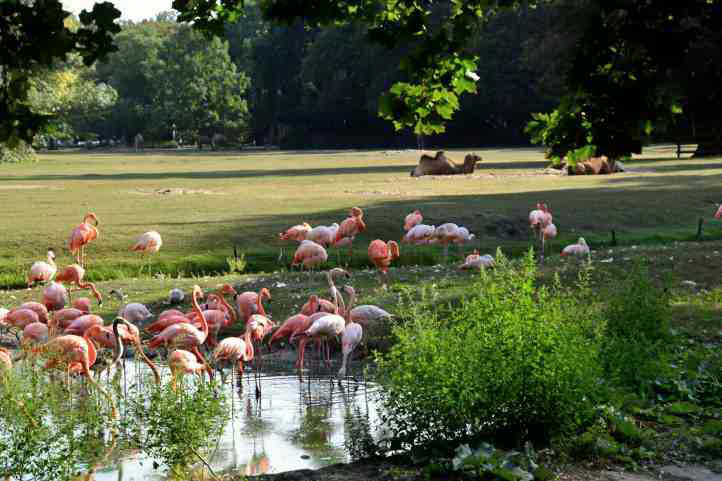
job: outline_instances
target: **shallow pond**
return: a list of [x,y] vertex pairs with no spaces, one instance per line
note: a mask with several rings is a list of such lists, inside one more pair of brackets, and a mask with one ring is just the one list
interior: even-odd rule
[[[265,363],[260,375],[261,398],[257,400],[253,373],[247,370],[242,379],[228,371],[222,387],[229,401],[230,417],[217,444],[210,447],[208,461],[215,473],[232,472],[254,475],[300,469],[315,469],[332,464],[351,461],[349,446],[359,432],[370,433],[378,418],[376,396],[378,388],[375,384],[364,381],[361,367],[356,365],[352,372],[356,376],[340,383],[333,376],[338,367],[327,369],[318,366],[300,376],[287,362]],[[154,468],[154,460],[140,453],[116,452],[105,466],[94,474],[97,481],[128,481],[166,478],[164,468]],[[122,387],[132,385],[140,373],[146,374],[146,366],[126,360],[125,378],[121,382]],[[164,368],[164,383],[168,378],[168,369]]]

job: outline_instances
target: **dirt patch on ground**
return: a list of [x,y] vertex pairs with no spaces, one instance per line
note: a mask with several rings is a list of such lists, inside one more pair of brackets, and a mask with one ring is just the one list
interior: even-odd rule
[[224,195],[221,193],[208,190],[198,189],[172,188],[161,188],[163,189],[145,190],[139,189],[131,191],[132,194],[141,195],[159,195],[161,196],[172,195]]
[[[425,475],[420,468],[394,464],[383,461],[370,461],[347,464],[339,464],[330,466],[317,470],[300,470],[270,475],[257,476],[251,479],[262,481],[383,481],[400,481],[445,480],[458,479],[454,477],[430,477]],[[239,481],[246,478],[234,475],[228,475],[223,481]]]

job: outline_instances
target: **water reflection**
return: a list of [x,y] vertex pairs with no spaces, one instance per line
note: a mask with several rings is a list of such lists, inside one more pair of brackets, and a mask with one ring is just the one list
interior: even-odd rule
[[[367,382],[346,381],[340,384],[332,377],[332,370],[311,373],[300,378],[292,369],[270,368],[261,374],[262,396],[256,399],[254,376],[248,371],[241,377],[234,373],[228,376],[222,388],[230,401],[230,413],[229,420],[216,446],[209,446],[206,452],[208,461],[215,473],[229,471],[238,472],[250,476],[299,469],[317,469],[327,465],[351,460],[348,447],[358,443],[352,437],[367,436],[377,420],[377,409],[374,401],[377,387]],[[106,467],[96,472],[94,480],[103,481],[161,480],[165,478],[163,471],[154,467],[154,461],[137,452],[126,452],[116,454]],[[146,366],[127,360],[126,373],[120,381],[119,394],[134,390],[149,373]],[[357,378],[362,378],[361,372],[356,372]]]

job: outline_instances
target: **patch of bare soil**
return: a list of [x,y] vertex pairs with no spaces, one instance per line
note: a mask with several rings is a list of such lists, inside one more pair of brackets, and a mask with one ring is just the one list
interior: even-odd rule
[[163,188],[161,189],[148,190],[138,189],[134,190],[129,193],[140,195],[199,195],[224,195],[219,192],[214,192],[209,190],[199,189],[171,188]]

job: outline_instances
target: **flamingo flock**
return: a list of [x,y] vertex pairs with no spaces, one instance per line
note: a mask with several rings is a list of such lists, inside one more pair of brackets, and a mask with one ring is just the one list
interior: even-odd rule
[[[28,288],[42,284],[42,295],[39,302],[27,302],[9,310],[0,307],[0,326],[15,331],[22,354],[15,358],[9,350],[0,347],[0,374],[10,372],[14,363],[29,358],[42,358],[46,370],[58,369],[65,373],[68,386],[73,375],[84,376],[114,406],[111,396],[93,377],[91,369],[104,349],[113,351],[111,366],[118,364],[127,345],[133,345],[138,356],[150,367],[157,385],[162,381],[161,370],[145,351],[165,351],[173,389],[189,374],[213,380],[215,371],[231,367],[241,376],[250,363],[257,371],[265,350],[269,353],[282,342],[288,345],[297,344],[296,368],[304,369],[307,344],[315,346],[319,359],[327,366],[333,365],[331,344],[338,342],[340,349],[338,378],[346,376],[353,353],[363,343],[364,329],[393,319],[393,314],[375,304],[356,305],[357,292],[349,283],[338,289],[335,283],[341,277],[347,282],[352,278],[348,266],[353,256],[353,245],[367,228],[363,210],[353,206],[346,218],[337,223],[313,227],[304,221],[278,234],[279,241],[298,243],[290,264],[308,270],[321,269],[328,260],[328,248],[348,248],[347,269],[335,267],[326,271],[329,297],[325,298],[319,293],[311,294],[306,302],[281,323],[274,322],[269,310],[272,299],[270,288],[263,287],[256,291],[239,292],[229,284],[220,285],[214,292],[206,293],[198,286],[194,286],[190,295],[191,309],[185,312],[179,309],[186,296],[180,288],[172,289],[167,302],[178,307],[166,309],[156,315],[143,304],[129,303],[122,306],[111,324],[92,311],[93,303],[86,297],[71,299],[72,292],[89,290],[100,307],[104,298],[94,283],[85,280],[87,260],[86,248],[98,238],[98,216],[92,212],[85,215],[83,222],[72,230],[68,244],[75,263],[58,267],[54,248],[47,249],[46,258],[30,265],[27,277]],[[425,225],[423,213],[418,208],[404,217],[401,243],[411,245],[442,245],[445,258],[451,245],[456,245],[463,261],[458,267],[464,271],[494,268],[495,259],[476,250],[464,257],[464,247],[476,240],[476,235],[465,226],[452,222]],[[368,245],[368,259],[378,272],[382,289],[389,284],[389,268],[401,255],[399,243],[393,240],[372,239]],[[528,215],[529,226],[534,238],[540,242],[542,256],[558,232],[548,205],[540,202]],[[130,249],[146,256],[158,252],[164,242],[157,231],[149,231],[139,236]],[[583,237],[562,249],[561,256],[590,256],[590,248]],[[221,338],[222,330],[233,327],[240,328],[241,335]],[[722,218],[722,205],[714,216]],[[260,387],[257,382],[256,393],[260,396]]]

